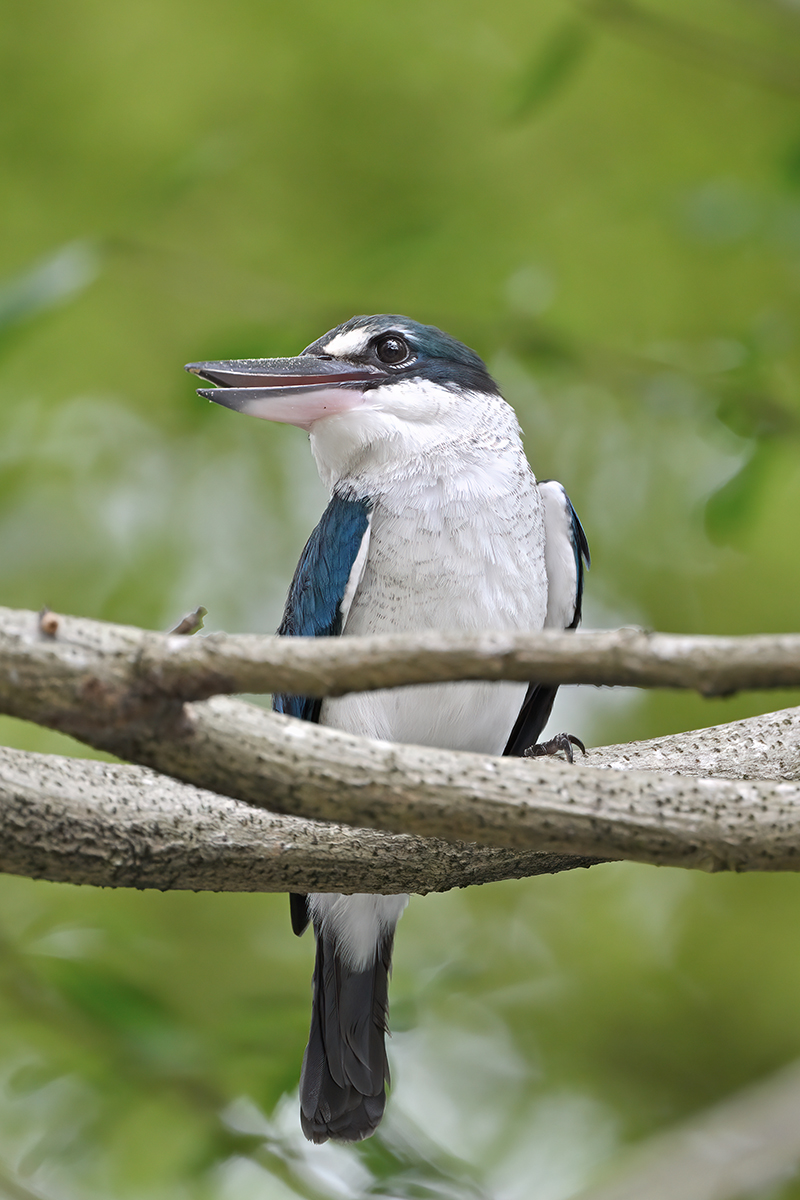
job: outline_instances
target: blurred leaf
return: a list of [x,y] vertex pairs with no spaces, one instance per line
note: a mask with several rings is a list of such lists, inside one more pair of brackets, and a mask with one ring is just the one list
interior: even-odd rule
[[736,538],[755,517],[764,482],[768,476],[773,457],[772,446],[766,438],[755,442],[751,453],[739,471],[709,498],[705,506],[705,526],[711,540],[718,545],[724,545]]
[[64,998],[79,1011],[107,1029],[137,1037],[141,1034],[173,1029],[176,1023],[174,1017],[155,994],[135,985],[104,967],[83,961],[50,959],[43,966],[43,972]]
[[44,1194],[27,1186],[6,1168],[0,1164],[0,1194],[7,1200],[45,1200]]
[[682,199],[681,214],[684,231],[691,238],[701,244],[724,247],[742,241],[755,231],[761,218],[760,206],[757,199],[738,179],[720,179],[709,181],[689,191]]
[[66,245],[17,277],[0,284],[0,335],[6,330],[67,302],[86,288],[97,278],[100,270],[100,257],[96,244],[86,241],[76,241]]
[[740,388],[732,387],[724,390],[717,405],[717,414],[720,420],[739,437],[756,438],[762,441],[774,437],[785,437],[796,435],[800,429],[800,415],[773,397],[756,389],[752,389],[746,385]]
[[53,1082],[58,1076],[59,1072],[53,1063],[40,1062],[29,1062],[13,1071],[7,1081],[6,1085],[11,1094],[24,1096],[35,1092]]
[[517,80],[516,87],[517,96],[512,108],[511,117],[515,120],[523,120],[554,98],[558,91],[564,87],[574,75],[583,60],[592,40],[590,33],[584,23],[570,19],[563,22],[553,31]]
[[794,189],[800,189],[800,136],[795,138],[781,157],[779,165],[782,177],[788,186]]
[[[797,38],[785,37],[785,45],[759,45],[757,40],[746,36],[734,36],[660,13],[648,5],[637,4],[630,0],[583,0],[584,11],[660,53],[679,56],[708,70],[722,72],[734,78],[743,78],[752,84],[792,96],[800,92],[799,60],[791,52],[791,43]],[[768,6],[762,5],[765,15],[771,16]],[[790,33],[797,35],[794,27]]]

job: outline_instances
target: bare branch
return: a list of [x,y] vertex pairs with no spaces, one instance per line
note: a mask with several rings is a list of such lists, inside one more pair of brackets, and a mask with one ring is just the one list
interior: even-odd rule
[[729,638],[647,633],[636,629],[595,632],[545,631],[528,635],[494,634],[463,636],[436,632],[375,638],[320,639],[214,634],[201,638],[169,635],[48,613],[48,633],[43,632],[38,614],[0,608],[0,711],[38,721],[52,701],[103,709],[106,719],[130,720],[163,699],[196,700],[216,694],[284,692],[318,696],[445,680],[481,679],[688,688],[713,696],[745,688],[784,688],[800,686],[800,635],[792,634]]
[[632,743],[593,749],[589,759],[592,765],[623,769],[666,771],[688,776],[748,780],[752,779],[800,780],[800,708],[791,708],[713,727]]
[[745,1089],[704,1112],[699,1113],[674,1130],[653,1137],[632,1152],[627,1163],[609,1183],[585,1190],[575,1200],[674,1200],[737,1200],[745,1196],[764,1195],[766,1189],[789,1180],[795,1175],[800,1157],[800,1063],[795,1062],[763,1081]]
[[[126,756],[193,783],[200,782],[258,805],[303,816],[432,837],[592,857],[614,858],[715,870],[795,870],[800,859],[800,785],[793,782],[747,781],[683,777],[657,772],[573,765],[545,759],[508,759],[370,741],[268,712],[219,696],[208,702],[184,706],[181,720],[167,735],[159,729],[129,745]],[[783,715],[787,740],[797,728],[796,710]]]
[[460,844],[275,815],[220,795],[177,782],[146,768],[35,754],[0,747],[0,871],[37,878],[97,886],[228,891],[337,891],[428,892],[591,865],[595,860]]
[[[795,870],[800,859],[800,787],[796,783],[689,778],[655,772],[563,764],[555,761],[510,759],[374,742],[268,712],[233,699],[218,697],[204,703],[163,705],[156,716],[125,725],[89,727],[84,713],[61,713],[59,723],[90,742],[185,781],[279,812],[431,837],[594,858],[618,858],[707,869]],[[787,743],[797,740],[798,711],[772,715]],[[745,727],[738,736],[746,740],[752,733]]]
[[[588,866],[602,859],[454,843],[276,815],[177,781],[142,767],[109,764],[1,749],[0,754],[0,870],[39,878],[102,886],[251,891],[431,891]],[[778,778],[798,769],[800,708],[719,727],[632,745],[607,747],[591,753],[595,765],[631,767],[657,762],[662,770],[701,774],[724,754],[728,765],[745,774],[762,773]],[[246,706],[224,702],[235,713]]]
[[179,623],[170,631],[170,635],[181,635],[190,636],[204,627],[204,619],[209,611],[200,605],[197,609],[183,617]]
[[[781,777],[797,778],[797,711],[773,715],[770,740],[746,722],[719,732],[720,750],[711,749],[706,735],[697,765],[718,777],[690,779],[660,772],[622,769],[640,762],[667,764],[660,742],[646,752],[616,749],[612,767],[598,754],[587,767],[543,760],[516,760],[373,742],[287,718],[220,696],[206,702],[184,703],[154,683],[163,667],[171,681],[172,646],[190,647],[197,642],[71,618],[59,618],[56,638],[41,634],[36,614],[4,614],[7,675],[0,676],[0,710],[66,731],[84,741],[184,781],[278,812],[399,833],[589,858],[620,858],[709,869],[793,870],[800,856],[800,788],[796,783],[720,778],[719,759],[734,758],[741,773],[749,754],[747,738],[757,737],[779,751]],[[337,646],[337,639],[299,639],[291,649],[300,655]],[[624,660],[625,635],[593,635],[610,638]],[[349,638],[343,648],[351,659],[358,640]],[[666,639],[696,647],[699,639]],[[564,635],[573,646],[580,635]],[[264,647],[273,639],[252,639]],[[745,639],[760,645],[773,639]],[[758,774],[765,774],[763,752]]]

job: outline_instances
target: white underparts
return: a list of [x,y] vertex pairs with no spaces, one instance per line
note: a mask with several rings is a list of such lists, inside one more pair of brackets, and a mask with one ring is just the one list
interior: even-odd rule
[[[367,389],[363,405],[316,422],[310,429],[311,446],[323,483],[342,494],[371,498],[370,524],[355,559],[341,605],[345,636],[441,630],[470,632],[541,629],[555,613],[572,607],[561,627],[571,622],[575,601],[575,569],[563,490],[552,484],[540,490],[525,457],[515,414],[497,394],[455,390],[425,379],[407,380]],[[468,681],[352,694],[323,701],[319,723],[360,735],[386,740],[501,755],[525,696],[525,683]],[[316,894],[309,901],[317,932],[334,939],[343,962],[356,971],[374,964],[378,945],[393,929],[408,899],[404,896]],[[327,354],[357,353],[364,330],[337,334],[325,347]],[[547,586],[552,560],[555,584]]]
[[310,895],[309,901],[312,918],[318,934],[330,938],[335,942],[339,956],[352,969],[358,971],[365,970],[374,963],[378,946],[387,934],[392,933],[408,901],[408,895],[383,896],[364,894],[347,895],[324,893]]

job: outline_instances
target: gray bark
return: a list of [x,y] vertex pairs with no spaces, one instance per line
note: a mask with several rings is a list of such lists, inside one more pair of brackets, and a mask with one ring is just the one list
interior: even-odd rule
[[[221,699],[189,707],[181,738],[149,742],[151,756],[199,776],[216,773],[227,791],[250,792],[250,802],[268,804],[270,800],[364,825],[388,822],[392,828],[429,824],[428,809],[445,828],[440,841],[294,817],[282,817],[141,768],[0,751],[0,869],[14,873],[97,885],[222,890],[427,891],[564,870],[618,857],[719,869],[797,869],[800,862],[800,805],[793,780],[800,777],[800,708],[691,733],[590,751],[589,768],[536,760],[505,760],[373,743],[282,718],[237,701]],[[761,778],[757,793],[737,791],[754,786],[702,778],[710,767]],[[528,790],[521,804],[508,789],[510,766]],[[698,785],[703,805],[684,808],[680,799]],[[538,826],[532,849],[492,848],[483,841],[526,845]],[[531,781],[544,775],[546,787],[530,791]],[[555,842],[567,846],[563,851],[537,852]],[[473,832],[461,842],[452,840],[467,826]],[[776,807],[783,807],[782,824],[774,822]],[[664,802],[666,782],[676,789]],[[580,835],[592,849],[582,853]],[[657,765],[658,775],[640,769]]]
[[[694,778],[659,772],[573,764],[543,759],[508,759],[370,741],[270,713],[223,696],[182,707],[180,720],[127,741],[125,757],[260,806],[315,819],[512,848],[714,869],[794,870],[800,855],[800,787],[796,782]],[[779,718],[787,741],[796,733],[796,711]]]
[[497,880],[535,875],[593,863],[560,856],[451,843],[272,814],[212,792],[183,784],[146,768],[30,753],[0,747],[0,871],[48,880],[112,887],[233,891],[433,892]]
[[589,761],[594,765],[611,768],[664,771],[685,775],[744,780],[800,780],[800,708],[790,708],[731,723],[649,740],[592,750]]
[[609,631],[543,631],[532,634],[491,633],[469,636],[435,633],[364,638],[318,639],[219,634],[190,638],[49,613],[43,619],[35,613],[0,608],[0,703],[14,704],[14,690],[19,681],[43,703],[53,686],[73,689],[76,699],[127,706],[130,711],[157,698],[196,700],[218,694],[287,692],[315,697],[444,680],[486,679],[695,689],[705,695],[728,694],[740,689],[800,687],[800,634],[785,634],[732,638],[661,634],[632,629]]
[[[795,870],[799,859],[798,710],[633,747],[614,747],[574,765],[543,759],[517,760],[374,742],[286,718],[223,696],[187,703],[185,696],[256,684],[256,675],[238,676],[253,660],[271,686],[318,693],[425,678],[523,678],[543,670],[537,655],[549,644],[546,636],[510,639],[473,639],[464,659],[464,639],[439,638],[451,648],[429,674],[403,675],[397,640],[226,638],[199,641],[73,618],[0,611],[0,711],[45,724],[189,784],[279,813],[360,828],[363,846],[366,829],[503,848],[528,857],[524,869],[508,858],[501,868],[517,875],[616,858],[710,869]],[[728,656],[750,663],[752,677],[764,683],[761,654],[788,662],[800,642],[795,636],[754,639],[687,639],[622,631],[613,635],[555,635],[560,677],[575,667],[575,646],[606,646],[595,662],[653,669],[647,646],[657,648],[662,681],[692,676],[703,642],[711,655],[704,664],[718,687],[724,663],[712,661],[723,643]],[[336,874],[336,890],[362,890],[367,884]],[[375,890],[407,890],[409,879],[393,885],[389,871]],[[558,856],[547,865],[530,863],[531,851]],[[275,887],[307,887],[280,877]],[[320,660],[322,672],[312,688],[313,664]],[[314,888],[335,887],[317,874]],[[142,843],[133,871],[141,871]]]

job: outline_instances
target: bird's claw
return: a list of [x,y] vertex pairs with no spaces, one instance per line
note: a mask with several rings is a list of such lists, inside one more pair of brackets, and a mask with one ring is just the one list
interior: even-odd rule
[[560,733],[543,743],[538,743],[527,748],[523,753],[523,757],[553,756],[561,752],[565,754],[567,761],[571,763],[574,761],[573,746],[577,747],[584,756],[587,751],[582,741],[572,734]]

